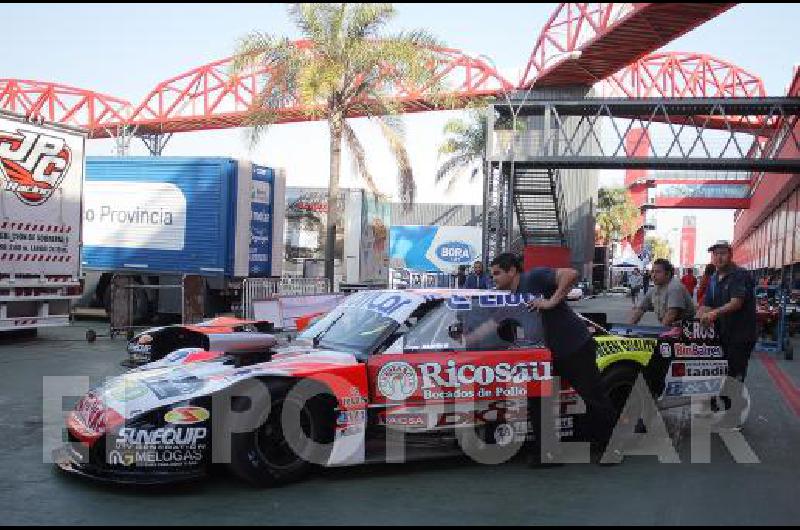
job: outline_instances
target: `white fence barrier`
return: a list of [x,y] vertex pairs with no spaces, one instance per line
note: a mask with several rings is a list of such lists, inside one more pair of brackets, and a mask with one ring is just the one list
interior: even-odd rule
[[326,278],[287,278],[248,278],[243,281],[242,298],[242,307],[243,317],[247,319],[254,319],[253,303],[273,299],[282,296],[298,296],[303,295],[326,294],[330,292],[330,286]]
[[419,272],[406,269],[390,269],[389,274],[389,285],[390,289],[403,288],[456,288],[456,276],[448,273],[441,273]]

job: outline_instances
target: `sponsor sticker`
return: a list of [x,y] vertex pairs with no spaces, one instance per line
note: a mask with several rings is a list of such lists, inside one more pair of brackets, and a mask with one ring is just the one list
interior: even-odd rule
[[668,381],[665,390],[665,396],[672,397],[711,394],[717,394],[721,390],[723,378],[714,378],[716,379],[696,380],[684,380]]
[[515,307],[527,304],[530,301],[541,297],[526,293],[520,294],[496,294],[473,297],[454,295],[445,299],[448,309],[455,311],[470,311],[473,307],[473,300],[477,307],[486,308]]
[[203,422],[209,419],[210,415],[209,411],[201,407],[187,406],[185,407],[178,407],[173,409],[166,413],[165,418],[165,422],[175,425],[190,425]]
[[105,390],[105,395],[114,400],[120,402],[125,402],[134,401],[148,394],[148,388],[138,382],[123,380]]
[[721,346],[715,345],[693,344],[682,344],[678,343],[673,345],[675,357],[680,358],[688,358],[692,357],[705,358],[722,358],[724,355]]
[[501,397],[505,398],[526,397],[528,391],[526,384],[531,383],[544,382],[552,380],[552,364],[548,361],[501,362],[495,365],[474,364],[468,363],[459,365],[454,359],[446,362],[424,362],[415,367],[406,362],[391,362],[383,366],[378,373],[377,386],[379,393],[392,401],[403,401],[414,395],[418,389],[422,389],[422,398],[426,400],[439,400]]
[[383,418],[383,424],[387,426],[416,427],[427,427],[427,419],[424,414],[412,413],[398,413],[394,414],[386,414]]
[[409,363],[403,362],[390,362],[383,366],[378,373],[377,382],[377,387],[380,393],[389,400],[394,401],[402,401],[407,399],[415,393],[418,387],[418,383],[416,371]]
[[673,362],[671,366],[672,377],[722,377],[727,375],[728,371],[728,362],[723,360],[721,361],[689,361]]
[[195,376],[188,376],[174,379],[165,378],[151,379],[143,382],[160,400],[183,396],[188,396],[194,394],[204,386],[205,382],[201,379]]
[[659,351],[662,357],[667,359],[672,357],[672,348],[670,344],[668,343],[662,343],[659,347]]
[[596,340],[597,346],[597,356],[602,357],[614,354],[652,352],[657,344],[657,339],[629,338],[624,338],[612,337],[608,339]]
[[683,324],[683,334],[686,339],[691,340],[713,340],[717,338],[716,330],[713,326],[705,327],[698,321],[690,321]]
[[208,434],[208,429],[201,427],[178,427],[171,426],[151,430],[132,428],[120,428],[117,439],[106,455],[107,461],[110,465],[168,468],[195,466],[202,462]]

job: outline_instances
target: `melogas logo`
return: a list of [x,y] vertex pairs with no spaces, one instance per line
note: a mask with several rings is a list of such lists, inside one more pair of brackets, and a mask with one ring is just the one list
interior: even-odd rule
[[435,252],[437,257],[444,262],[461,264],[464,263],[470,263],[477,255],[477,254],[473,246],[461,241],[448,241],[438,246]]

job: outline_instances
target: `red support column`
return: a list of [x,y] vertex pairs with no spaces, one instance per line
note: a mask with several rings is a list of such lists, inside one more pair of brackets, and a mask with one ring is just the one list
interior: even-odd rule
[[680,262],[681,266],[685,268],[694,266],[695,262],[696,232],[696,217],[691,216],[684,217],[681,235],[681,258]]
[[[648,170],[644,169],[626,169],[625,178],[625,185],[628,191],[628,194],[635,205],[640,208],[647,203],[648,193]],[[647,131],[640,128],[630,130],[627,134],[625,139],[626,145],[626,152],[628,156],[645,157],[649,155],[650,149],[650,139]],[[631,239],[631,244],[633,249],[637,254],[641,254],[644,246],[644,231],[642,227],[644,223],[644,214],[642,213],[639,219],[639,228]]]

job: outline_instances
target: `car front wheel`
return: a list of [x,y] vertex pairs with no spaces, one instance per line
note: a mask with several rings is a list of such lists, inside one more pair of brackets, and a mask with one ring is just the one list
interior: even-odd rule
[[[234,434],[231,440],[231,460],[229,467],[235,475],[258,487],[274,487],[297,481],[306,477],[316,464],[325,463],[333,437],[332,419],[333,411],[326,400],[314,399],[305,402],[289,393],[272,396],[270,407],[265,419],[259,427],[248,433]],[[282,420],[286,414],[298,419],[302,436],[288,427],[284,428]],[[255,405],[265,407],[266,403]]]

